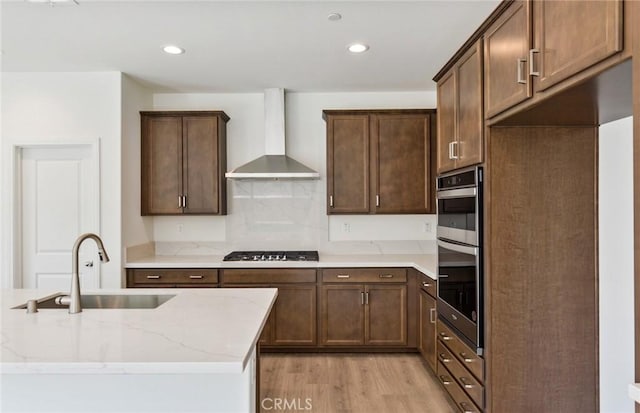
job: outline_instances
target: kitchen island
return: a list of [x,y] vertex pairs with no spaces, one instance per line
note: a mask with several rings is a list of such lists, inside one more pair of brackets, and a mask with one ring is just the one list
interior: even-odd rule
[[99,294],[176,295],[155,309],[87,309],[73,316],[62,309],[41,309],[33,315],[12,307],[32,299],[50,295],[54,291],[34,290],[2,290],[1,308],[0,410],[4,412],[62,411],[71,412],[182,412],[198,411],[219,412],[253,412],[256,407],[257,342],[277,295],[276,288],[221,289],[172,289],[100,290]]

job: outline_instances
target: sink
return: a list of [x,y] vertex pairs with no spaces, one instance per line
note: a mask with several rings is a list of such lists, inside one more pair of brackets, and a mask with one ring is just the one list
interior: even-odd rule
[[[152,309],[156,308],[176,296],[174,295],[128,295],[86,294],[81,296],[81,304],[83,308],[90,309]],[[67,296],[67,294],[59,293],[53,295],[37,299],[37,309],[68,309],[68,305],[61,305],[56,303],[56,298]],[[14,309],[27,309],[27,303],[12,308]]]

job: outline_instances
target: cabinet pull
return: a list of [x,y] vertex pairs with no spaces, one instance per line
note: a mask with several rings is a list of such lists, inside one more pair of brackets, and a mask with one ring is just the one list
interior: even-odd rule
[[422,282],[422,286],[425,287],[431,287],[431,284],[427,282]]
[[329,205],[332,209],[334,206],[333,196],[331,194],[329,197]]
[[393,278],[393,274],[379,274],[379,278]]
[[182,196],[178,195],[178,206],[176,207],[181,208],[182,208]]
[[364,305],[365,303],[364,292],[361,292],[361,305]]
[[459,141],[456,141],[452,142],[452,155],[451,159],[457,160],[458,158],[459,160],[459,152],[456,148],[458,147],[459,143]]
[[451,378],[448,377],[443,375],[440,375],[439,377],[443,385],[450,385],[451,383]]
[[378,195],[376,195],[376,207],[379,207],[380,205],[380,196]]
[[146,278],[149,279],[159,279],[162,277],[159,275],[147,275]]
[[476,413],[476,409],[475,411],[472,407],[468,407],[468,403],[464,402],[460,402],[460,406],[462,409],[463,413]]
[[436,308],[431,308],[430,311],[430,322],[433,324],[437,323],[436,322]]
[[441,339],[444,341],[448,341],[452,339],[452,338],[445,333],[444,332],[440,332],[439,334]]
[[339,274],[338,273],[337,278],[346,279],[350,278],[350,275],[348,274]]
[[520,84],[527,84],[526,80],[523,75],[523,64],[526,63],[526,59],[522,59],[520,58],[518,59],[517,60],[517,83]]
[[366,292],[365,295],[365,304],[368,305],[369,303],[369,292]]
[[462,384],[464,388],[469,389],[473,388],[474,386],[468,379],[464,377],[460,377],[459,379]]
[[449,142],[449,147],[448,145],[449,153],[449,158],[450,160],[454,159],[453,156],[453,151],[452,147],[454,142],[452,141],[453,142]]
[[466,353],[464,352],[460,352],[459,355],[463,360],[466,363],[470,363],[474,361],[474,359],[467,357]]
[[447,363],[451,362],[451,359],[447,358],[445,353],[439,353],[438,357],[443,363]]
[[186,208],[187,206],[187,200],[186,202],[187,197],[188,196],[184,195],[182,197],[182,204],[183,208]]
[[205,277],[202,275],[190,275],[189,278],[192,279],[202,279]]
[[539,49],[530,49],[529,54],[529,75],[531,76],[535,76],[539,77],[540,76],[540,72],[534,70],[534,56],[532,56],[536,53],[539,53]]

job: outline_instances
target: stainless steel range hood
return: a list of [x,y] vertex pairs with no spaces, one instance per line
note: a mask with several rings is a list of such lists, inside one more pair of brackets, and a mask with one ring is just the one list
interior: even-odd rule
[[285,155],[285,108],[284,89],[278,88],[265,89],[265,155],[247,163],[225,174],[226,178],[239,179],[319,179],[319,173],[297,161]]

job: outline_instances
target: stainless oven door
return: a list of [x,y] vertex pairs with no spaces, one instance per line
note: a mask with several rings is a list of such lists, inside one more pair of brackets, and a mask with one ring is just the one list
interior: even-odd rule
[[437,237],[472,245],[479,245],[479,237],[478,233],[479,223],[478,195],[476,187],[468,187],[466,188],[439,190],[437,193]]
[[482,345],[482,318],[481,309],[482,285],[480,251],[478,247],[450,243],[442,240],[438,240],[438,297],[437,308],[439,317],[446,323],[459,333],[460,337],[479,352]]

